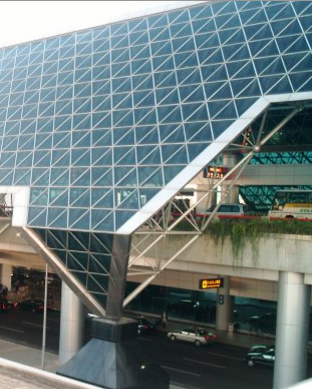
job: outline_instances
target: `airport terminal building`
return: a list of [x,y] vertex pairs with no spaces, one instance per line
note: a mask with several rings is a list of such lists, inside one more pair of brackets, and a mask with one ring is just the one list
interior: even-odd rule
[[[190,2],[184,1],[159,7],[93,28],[0,49],[0,193],[12,199],[13,212],[12,225],[21,228],[24,238],[48,263],[85,305],[103,319],[118,339],[130,336],[133,329],[123,330],[122,313],[132,236],[140,230],[157,230],[165,234],[174,228],[173,224],[155,221],[155,214],[164,215],[173,200],[211,165],[231,166],[235,169],[249,165],[287,164],[307,167],[311,163],[312,129],[311,111],[312,95],[312,1],[240,1]],[[263,209],[269,205],[273,191],[288,184],[263,180],[257,185],[242,185],[239,193],[249,205]],[[213,203],[215,190],[223,183],[214,181],[197,200],[192,209],[177,209],[183,214],[199,208],[200,200]],[[275,389],[283,388],[286,363],[277,364],[275,375]],[[232,176],[224,176],[229,197],[233,193]],[[293,298],[308,294],[304,282],[298,281],[300,290]],[[300,188],[312,188],[311,179],[294,184]],[[283,281],[279,288],[286,293],[290,280],[282,276]],[[302,362],[304,358],[299,350],[295,356]],[[71,366],[62,374],[70,376]],[[300,328],[304,314],[296,324]],[[302,379],[302,371],[296,379]]]

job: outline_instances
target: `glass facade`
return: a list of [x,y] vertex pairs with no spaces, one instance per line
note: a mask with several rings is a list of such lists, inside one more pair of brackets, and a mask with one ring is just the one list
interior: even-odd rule
[[[62,261],[92,293],[105,297],[107,279],[109,275],[111,246],[105,241],[107,234],[113,234],[162,191],[204,151],[213,150],[219,139],[260,97],[312,91],[312,1],[217,1],[131,19],[91,29],[14,46],[0,50],[0,186],[29,186],[31,191],[27,226],[36,229],[49,247],[55,250]],[[211,160],[205,159],[193,172],[195,176]],[[187,176],[178,183],[182,189],[191,177]],[[131,233],[139,226],[134,224]]]
[[7,48],[0,51],[0,136],[1,142],[0,185],[31,186],[31,192],[28,225],[33,227],[90,231],[114,232],[139,210],[248,109],[262,95],[312,91],[311,23],[312,2],[299,1],[291,2],[231,1],[209,3],[116,23],[97,28]]

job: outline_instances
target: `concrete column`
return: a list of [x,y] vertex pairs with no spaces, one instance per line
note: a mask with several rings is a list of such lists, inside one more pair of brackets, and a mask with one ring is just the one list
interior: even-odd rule
[[[230,185],[223,184],[222,187],[222,193],[229,192],[225,200],[226,203],[238,203],[239,201],[239,186],[235,186],[231,188],[232,189],[228,192],[229,188]],[[235,166],[239,161],[241,157],[237,154],[229,153],[230,152],[226,152],[222,155],[223,165],[228,167],[231,168]]]
[[231,323],[233,319],[233,298],[230,294],[230,277],[226,276],[228,277],[223,277],[223,287],[218,289],[217,298],[216,321],[216,330],[228,331],[229,323]]
[[59,357],[59,361],[63,364],[65,363],[75,355],[81,347],[83,340],[84,318],[83,316],[84,312],[83,305],[79,299],[69,287],[62,281],[61,309],[60,328]]
[[12,266],[10,265],[2,264],[1,267],[1,272],[0,281],[4,286],[5,284],[10,292],[11,289],[11,282]]
[[280,272],[279,277],[277,319],[276,344],[273,389],[283,389],[303,380],[306,379],[308,334],[310,302],[310,286],[304,284],[304,274],[288,272]]

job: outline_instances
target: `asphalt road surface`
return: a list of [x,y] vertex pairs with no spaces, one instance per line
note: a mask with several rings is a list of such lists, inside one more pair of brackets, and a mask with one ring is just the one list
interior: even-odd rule
[[[233,386],[248,389],[272,389],[273,375],[273,369],[269,367],[258,367],[250,368],[242,361],[247,349],[217,343],[203,347],[197,347],[192,344],[181,342],[172,342],[162,333],[156,332],[150,335],[139,336],[137,351],[152,359],[157,363],[162,366],[169,375],[171,383],[190,389],[233,389]],[[0,313],[0,337],[9,340],[35,347],[42,348],[43,315],[15,310],[5,313]],[[58,353],[59,341],[59,313],[49,311],[47,321],[46,351]],[[89,324],[86,324],[86,339],[87,341]]]

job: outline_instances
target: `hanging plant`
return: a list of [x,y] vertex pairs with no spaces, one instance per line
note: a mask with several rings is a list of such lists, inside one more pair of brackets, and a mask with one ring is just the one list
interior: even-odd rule
[[232,245],[234,264],[234,266],[241,264],[243,256],[244,249],[247,241],[251,244],[252,252],[252,260],[255,265],[259,254],[259,247],[260,239],[265,237],[269,234],[280,234],[312,235],[312,226],[311,222],[300,221],[296,220],[280,220],[270,221],[267,219],[245,220],[237,220],[222,219],[217,222],[210,223],[207,227],[204,233],[210,235],[214,240],[217,245],[220,240],[223,246],[226,236],[230,238]]

